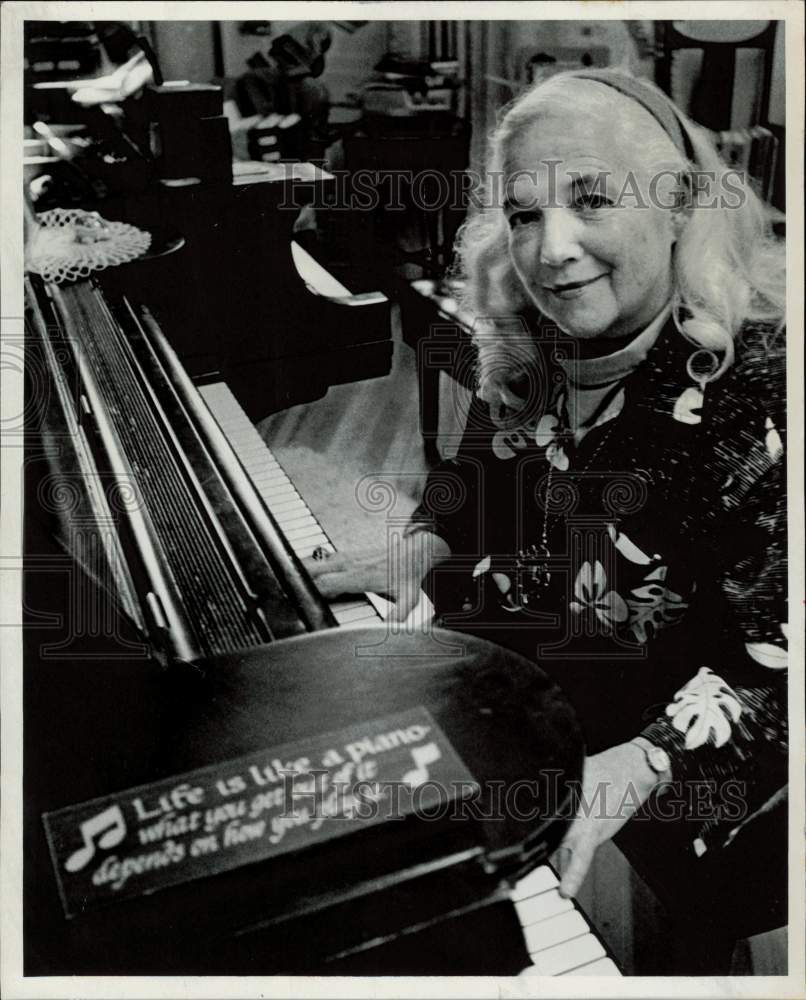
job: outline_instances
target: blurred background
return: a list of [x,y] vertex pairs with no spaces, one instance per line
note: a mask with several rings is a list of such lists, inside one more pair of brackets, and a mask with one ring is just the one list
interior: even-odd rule
[[[224,115],[235,161],[312,161],[328,169],[403,169],[425,167],[449,173],[482,168],[486,141],[500,109],[531,83],[561,70],[589,66],[621,66],[657,82],[695,120],[715,132],[727,161],[751,173],[763,198],[778,209],[784,210],[784,30],[774,21],[572,21],[233,21],[27,22],[25,64],[28,155],[70,155],[75,168],[91,175],[95,193],[146,180],[147,169],[135,159],[157,159],[160,138],[174,148],[170,155],[199,160],[186,119],[190,113],[206,120]],[[466,207],[461,202],[427,213],[413,211],[407,193],[392,225],[371,234],[396,252],[395,265],[409,261],[409,273],[435,275],[447,265],[452,237]],[[209,121],[195,137],[208,161],[227,145],[221,124]],[[195,93],[159,95],[145,116],[140,107],[144,80],[149,86],[185,81]],[[61,148],[43,146],[44,123],[61,125]],[[220,99],[197,89],[202,84],[220,88]],[[125,128],[113,131],[99,112]],[[102,134],[115,149],[92,142]],[[58,86],[85,79],[88,87]],[[125,131],[136,149],[115,135]],[[176,173],[184,164],[162,164]],[[164,105],[175,104],[172,119]],[[99,76],[103,86],[88,85]]]

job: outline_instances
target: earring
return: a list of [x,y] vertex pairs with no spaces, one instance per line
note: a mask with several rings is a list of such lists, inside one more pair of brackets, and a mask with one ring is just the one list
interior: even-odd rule
[[694,352],[689,358],[686,365],[687,375],[697,384],[687,388],[677,400],[674,407],[673,415],[674,419],[680,422],[693,425],[701,423],[705,392],[707,384],[712,380],[719,368],[719,359],[713,351],[706,349],[701,349]]

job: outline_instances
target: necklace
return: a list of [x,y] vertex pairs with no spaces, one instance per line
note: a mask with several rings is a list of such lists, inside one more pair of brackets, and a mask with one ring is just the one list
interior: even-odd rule
[[[555,466],[550,461],[546,481],[545,497],[543,505],[544,512],[540,542],[518,550],[515,562],[515,581],[511,592],[504,596],[502,606],[509,611],[536,606],[545,594],[550,584],[551,578],[550,564],[552,556],[548,541],[551,522],[550,509]],[[610,437],[616,422],[616,416],[609,423],[596,447],[582,467],[574,471],[581,475],[588,470]]]

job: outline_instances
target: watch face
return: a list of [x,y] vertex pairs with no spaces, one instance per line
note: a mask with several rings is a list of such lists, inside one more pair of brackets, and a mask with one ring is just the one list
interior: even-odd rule
[[665,750],[657,747],[652,747],[647,752],[648,761],[652,769],[657,773],[662,773],[670,769],[670,759]]

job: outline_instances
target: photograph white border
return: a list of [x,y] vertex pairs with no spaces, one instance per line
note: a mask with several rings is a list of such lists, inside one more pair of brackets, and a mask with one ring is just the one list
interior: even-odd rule
[[[622,997],[806,997],[806,945],[804,941],[804,733],[804,665],[803,378],[803,217],[804,5],[797,0],[766,2],[604,2],[418,3],[340,3],[83,2],[37,3],[12,1],[2,4],[0,117],[3,163],[0,179],[2,338],[16,340],[23,335],[22,162],[18,147],[22,132],[23,20],[125,19],[135,14],[140,20],[327,19],[337,10],[339,19],[382,20],[459,19],[463,20],[682,19],[746,20],[779,19],[786,22],[786,185],[788,312],[790,319],[787,342],[789,475],[790,629],[789,715],[791,732],[789,974],[785,977],[573,979],[417,978],[358,979],[265,977],[231,978],[23,977],[22,972],[22,777],[21,760],[22,702],[20,629],[7,626],[21,617],[21,573],[4,572],[0,609],[2,740],[0,787],[2,794],[0,956],[1,994],[7,998],[106,997],[450,997]],[[20,565],[22,501],[15,486],[20,482],[21,448],[5,441],[1,457],[0,561],[4,570]],[[22,412],[22,374],[14,357],[3,356],[1,426]]]

